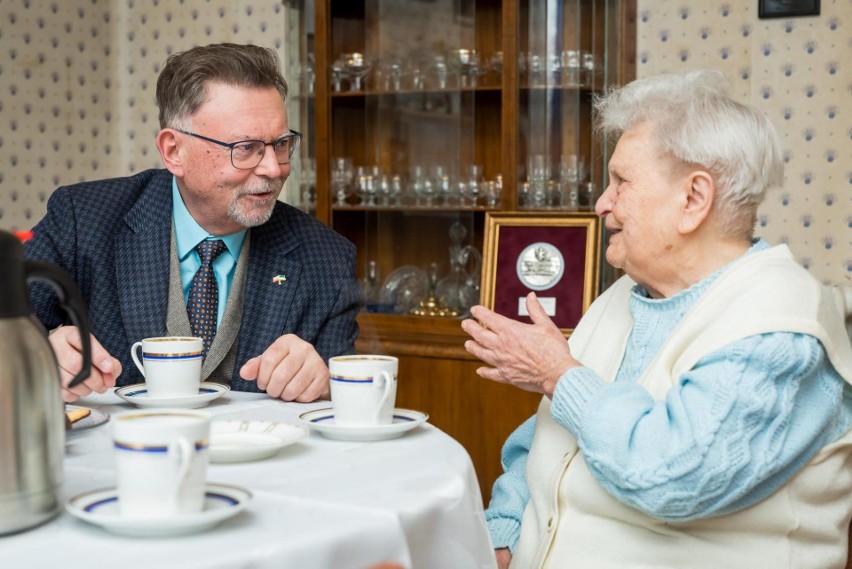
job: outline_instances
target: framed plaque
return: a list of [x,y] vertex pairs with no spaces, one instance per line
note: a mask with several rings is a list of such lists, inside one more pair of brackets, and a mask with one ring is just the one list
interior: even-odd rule
[[599,285],[600,233],[600,219],[592,213],[523,213],[486,213],[481,297],[483,305],[504,316],[524,322],[531,322],[526,309],[525,299],[529,292],[534,291],[548,314],[564,334],[569,335],[595,297]]

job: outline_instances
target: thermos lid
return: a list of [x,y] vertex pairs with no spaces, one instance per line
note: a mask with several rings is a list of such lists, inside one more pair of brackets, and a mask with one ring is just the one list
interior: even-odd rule
[[23,248],[19,238],[11,233],[0,230],[0,318],[9,318],[29,315],[31,311],[26,283]]

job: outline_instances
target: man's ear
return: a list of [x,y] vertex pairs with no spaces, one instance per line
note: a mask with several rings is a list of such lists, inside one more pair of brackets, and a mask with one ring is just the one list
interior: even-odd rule
[[173,174],[178,177],[183,177],[184,171],[182,162],[184,157],[181,151],[181,146],[180,141],[174,130],[166,128],[161,130],[156,137],[156,145],[160,153],[163,162],[166,168]]
[[696,170],[687,175],[684,180],[685,200],[678,225],[678,230],[684,234],[693,232],[710,216],[715,198],[716,189],[714,179],[708,172],[701,170]]

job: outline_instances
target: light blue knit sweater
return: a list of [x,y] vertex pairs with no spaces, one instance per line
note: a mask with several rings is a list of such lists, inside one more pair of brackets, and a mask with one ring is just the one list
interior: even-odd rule
[[[713,517],[743,509],[765,498],[789,480],[822,447],[836,440],[852,426],[852,390],[832,367],[821,344],[812,336],[790,333],[774,333],[745,338],[705,357],[669,391],[664,401],[656,402],[636,381],[691,306],[727,267],[692,287],[666,299],[651,299],[642,287],[635,287],[630,301],[634,326],[615,382],[608,384],[589,368],[576,367],[563,374],[553,395],[551,411],[554,420],[575,435],[592,475],[617,499],[651,516],[671,521]],[[520,525],[529,494],[525,477],[526,462],[535,428],[535,415],[522,424],[506,441],[502,453],[504,473],[495,483],[486,516],[494,548],[515,547],[520,535]],[[746,254],[770,247],[763,241],[758,241]],[[688,455],[692,468],[672,468],[676,461],[680,466]]]

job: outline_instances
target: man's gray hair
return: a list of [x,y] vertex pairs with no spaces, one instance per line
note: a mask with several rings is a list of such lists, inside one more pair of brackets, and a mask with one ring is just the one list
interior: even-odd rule
[[752,235],[758,206],[763,200],[768,189],[783,184],[783,162],[780,140],[771,122],[756,108],[736,102],[728,93],[728,84],[721,71],[699,70],[681,74],[661,75],[635,81],[621,88],[611,90],[595,99],[596,125],[600,133],[612,143],[626,131],[646,121],[654,125],[654,136],[661,151],[684,163],[701,166],[713,176],[717,187],[714,207],[719,215],[724,235]]
[[287,84],[281,73],[278,56],[272,49],[251,45],[222,43],[196,47],[169,56],[157,80],[156,97],[159,110],[160,128],[186,128],[187,121],[205,103],[208,83],[217,83],[246,88],[276,88],[284,101],[288,92]]

